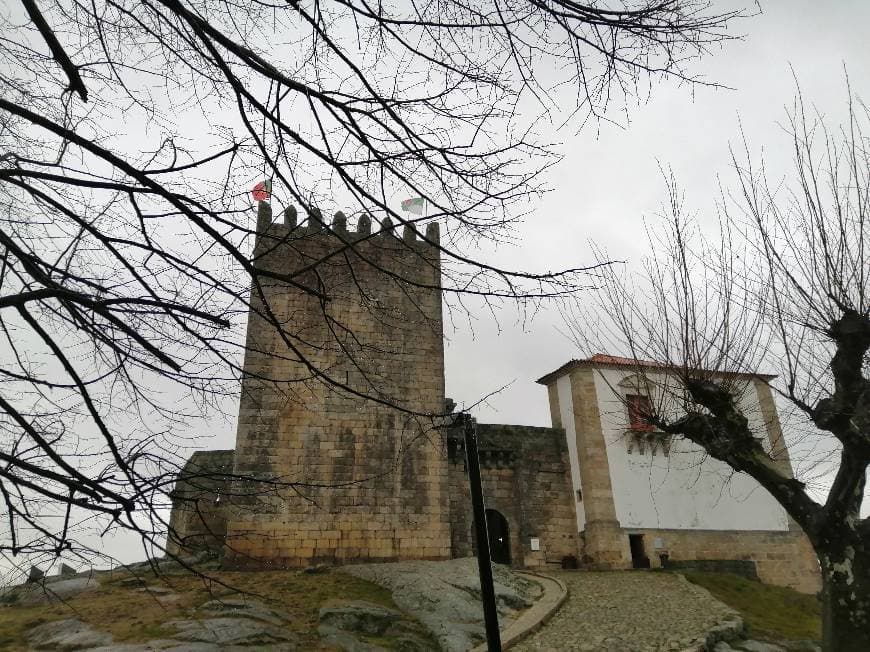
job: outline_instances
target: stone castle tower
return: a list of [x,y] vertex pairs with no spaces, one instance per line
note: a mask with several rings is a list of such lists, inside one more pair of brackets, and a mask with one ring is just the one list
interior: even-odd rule
[[[252,290],[235,450],[195,451],[179,475],[173,493],[167,550],[171,555],[204,548],[220,554],[228,567],[298,567],[321,563],[450,558],[472,554],[474,547],[462,433],[454,429],[434,429],[451,402],[445,399],[438,226],[429,224],[424,241],[407,227],[400,236],[385,222],[373,234],[370,218],[362,216],[353,232],[340,212],[328,227],[316,211],[300,226],[293,208],[285,211],[283,223],[273,223],[270,205],[261,202],[253,258],[260,274],[262,293]],[[542,567],[578,553],[564,430],[480,423],[478,433],[484,489],[490,514],[501,526],[495,560],[520,566]]]
[[337,563],[347,560],[443,559],[451,556],[447,492],[448,462],[430,417],[444,411],[444,375],[439,256],[437,224],[427,228],[427,243],[406,227],[400,238],[386,223],[372,235],[369,217],[360,217],[357,230],[350,232],[341,212],[328,227],[315,210],[304,225],[297,225],[295,209],[285,210],[284,223],[273,223],[269,204],[260,203],[253,264],[269,276],[261,276],[262,294],[252,289],[233,473],[235,477],[253,477],[264,482],[234,482],[226,512],[225,564],[235,567],[273,565],[296,567],[320,562]]

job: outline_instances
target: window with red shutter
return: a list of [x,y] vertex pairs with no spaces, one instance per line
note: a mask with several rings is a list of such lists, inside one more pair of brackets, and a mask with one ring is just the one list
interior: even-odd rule
[[640,395],[627,395],[626,400],[628,411],[630,429],[637,431],[651,431],[655,428],[648,422],[648,416],[652,413],[650,400],[648,396]]

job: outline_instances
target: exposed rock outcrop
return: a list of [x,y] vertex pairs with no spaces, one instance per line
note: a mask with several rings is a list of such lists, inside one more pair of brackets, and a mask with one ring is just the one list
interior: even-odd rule
[[[436,638],[443,649],[449,652],[464,652],[485,639],[477,561],[474,557],[440,562],[412,561],[388,564],[370,564],[345,566],[341,570],[389,589],[397,606],[417,618]],[[501,628],[506,627],[515,616],[518,610],[529,607],[542,591],[540,586],[516,575],[505,566],[493,565],[495,591]]]
[[37,650],[74,651],[112,644],[112,636],[107,633],[97,631],[87,624],[75,618],[68,618],[38,625],[29,631],[26,637],[30,646]]

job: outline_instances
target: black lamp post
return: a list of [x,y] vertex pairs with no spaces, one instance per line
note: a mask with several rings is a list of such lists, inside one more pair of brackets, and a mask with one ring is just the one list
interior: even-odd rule
[[482,490],[475,423],[470,414],[463,413],[460,418],[463,424],[466,459],[473,510],[473,514],[477,543],[477,553],[487,641],[489,652],[502,652],[493,581],[488,532],[486,520],[484,499]]

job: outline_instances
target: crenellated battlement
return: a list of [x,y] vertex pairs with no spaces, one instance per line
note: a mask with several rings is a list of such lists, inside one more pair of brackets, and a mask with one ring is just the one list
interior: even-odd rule
[[357,220],[356,230],[348,230],[348,218],[341,210],[335,213],[330,224],[326,223],[319,208],[312,208],[304,221],[300,221],[297,209],[291,205],[284,209],[282,222],[274,221],[271,204],[264,201],[259,203],[257,217],[257,234],[267,234],[284,238],[296,239],[320,234],[334,236],[343,243],[362,241],[384,242],[390,240],[396,242],[400,241],[407,246],[417,248],[433,247],[440,242],[440,225],[436,222],[431,222],[426,225],[424,238],[419,237],[417,232],[409,225],[404,225],[400,239],[397,233],[397,229],[388,215],[379,224],[375,221],[373,230],[373,218],[367,214],[361,214]]

